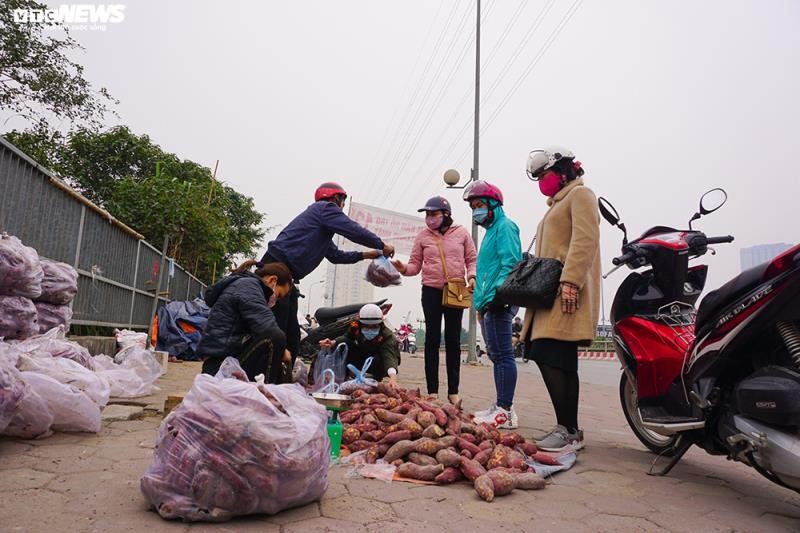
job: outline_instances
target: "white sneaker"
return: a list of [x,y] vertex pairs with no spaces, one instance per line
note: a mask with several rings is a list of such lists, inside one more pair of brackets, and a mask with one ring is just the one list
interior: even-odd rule
[[492,410],[485,414],[480,416],[476,415],[474,420],[475,424],[486,423],[493,425],[499,429],[516,429],[518,426],[518,418],[512,406],[509,410],[504,409],[498,406],[494,406]]
[[487,409],[474,412],[474,416],[477,418],[478,417],[484,417],[495,410],[497,404],[493,404]]

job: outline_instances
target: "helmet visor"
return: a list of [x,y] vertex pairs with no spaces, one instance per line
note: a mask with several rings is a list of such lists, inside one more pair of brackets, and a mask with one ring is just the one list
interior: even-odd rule
[[535,150],[530,152],[527,161],[526,172],[529,178],[533,181],[538,181],[544,172],[550,166],[550,156],[545,150]]

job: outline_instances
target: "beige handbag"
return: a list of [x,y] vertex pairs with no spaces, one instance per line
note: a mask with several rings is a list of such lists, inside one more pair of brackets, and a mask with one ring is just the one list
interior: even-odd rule
[[471,307],[472,303],[472,296],[467,286],[466,281],[462,278],[450,278],[447,269],[445,257],[441,246],[441,242],[437,240],[437,247],[438,247],[446,280],[446,284],[443,290],[442,305],[448,308],[467,309]]

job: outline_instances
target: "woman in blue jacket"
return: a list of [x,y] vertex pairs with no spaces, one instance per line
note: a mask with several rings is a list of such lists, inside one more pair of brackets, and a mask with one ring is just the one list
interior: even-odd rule
[[478,253],[476,286],[473,297],[473,304],[478,313],[485,343],[493,365],[497,399],[495,404],[487,410],[475,412],[475,423],[486,422],[504,429],[514,429],[518,427],[518,417],[512,406],[517,378],[517,372],[512,341],[512,320],[519,309],[495,302],[496,292],[522,257],[519,230],[516,224],[505,215],[503,208],[503,195],[499,188],[487,182],[480,180],[473,183],[464,193],[464,200],[470,203],[473,220],[487,230]]
[[[394,253],[394,248],[384,242],[376,235],[349,218],[343,211],[347,193],[338,183],[328,182],[319,186],[315,193],[315,202],[288,224],[274,240],[268,243],[268,249],[257,266],[275,263],[283,263],[288,267],[295,282],[299,282],[318,267],[324,259],[336,264],[353,264],[366,259],[375,259],[383,254],[390,258]],[[299,355],[300,329],[297,318],[299,291],[295,286],[288,296],[277,304],[274,311],[277,322],[286,335],[287,348],[295,359]],[[332,240],[335,234],[341,235],[351,241],[372,249],[365,252],[341,251]]]

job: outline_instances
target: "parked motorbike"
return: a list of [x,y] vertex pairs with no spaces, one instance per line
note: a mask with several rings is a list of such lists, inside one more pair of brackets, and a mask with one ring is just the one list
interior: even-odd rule
[[416,335],[412,333],[408,336],[407,340],[408,344],[408,353],[415,354],[417,349],[416,340]]
[[688,231],[657,225],[629,243],[626,230],[613,206],[603,198],[598,201],[603,218],[623,231],[622,255],[613,259],[614,271],[624,266],[634,270],[618,288],[611,311],[615,349],[623,368],[619,389],[623,412],[636,437],[651,451],[672,458],[667,465],[653,475],[667,475],[693,444],[713,455],[722,455],[750,466],[775,483],[800,492],[800,244],[769,262],[744,272],[705,296],[697,309],[695,305],[706,283],[707,265],[689,265],[690,261],[713,251],[712,245],[733,242],[733,236],[712,237],[692,228],[692,222],[719,209],[728,198],[724,190],[716,188],[702,196],[699,211],[690,219]]
[[[365,304],[369,302],[345,306],[318,308],[314,316],[318,324],[318,327],[301,326],[301,342],[300,347],[302,356],[309,359],[319,351],[319,341],[330,338],[335,339],[345,333],[353,322],[357,321],[359,311]],[[387,298],[379,301],[373,302],[381,308],[385,317],[392,308],[392,304]]]

